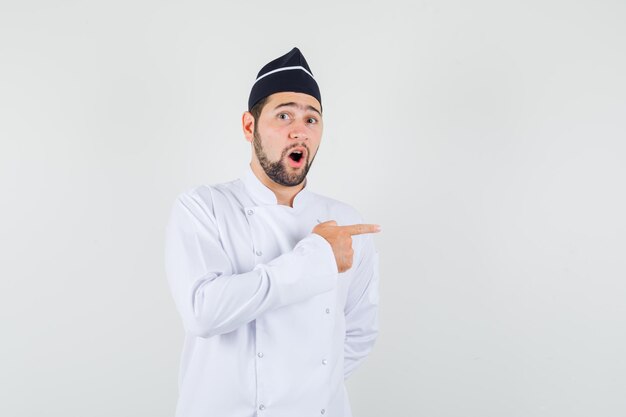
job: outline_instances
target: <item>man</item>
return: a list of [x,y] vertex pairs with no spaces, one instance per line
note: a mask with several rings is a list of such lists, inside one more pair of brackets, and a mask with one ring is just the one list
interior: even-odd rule
[[323,127],[321,97],[318,86],[304,57],[297,47],[261,68],[250,94],[248,108],[242,118],[243,132],[252,149],[252,160],[240,179],[222,184],[197,187],[180,195],[175,202],[167,229],[166,244],[166,270],[171,291],[186,330],[179,381],[178,417],[315,417],[351,417],[351,412],[344,381],[371,351],[378,333],[378,256],[371,233],[381,230],[377,225],[362,224],[360,213],[347,204],[313,193],[306,177],[320,145]]

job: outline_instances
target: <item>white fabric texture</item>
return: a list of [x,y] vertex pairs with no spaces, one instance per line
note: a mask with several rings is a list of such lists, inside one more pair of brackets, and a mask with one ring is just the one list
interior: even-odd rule
[[292,207],[278,204],[274,193],[262,183],[248,166],[240,178],[223,184],[198,186],[179,195],[174,203],[166,232],[165,257],[167,279],[185,331],[179,378],[179,394],[176,417],[292,417],[296,416],[351,417],[350,404],[344,382],[362,362],[372,349],[378,334],[378,254],[371,234],[353,236],[354,259],[352,268],[339,274],[331,245],[322,237],[312,232],[315,224],[333,219],[340,225],[363,223],[361,215],[349,205],[311,192],[309,180],[295,198]]

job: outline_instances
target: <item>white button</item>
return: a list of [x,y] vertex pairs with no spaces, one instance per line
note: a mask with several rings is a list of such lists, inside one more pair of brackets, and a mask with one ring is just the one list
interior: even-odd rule
[[264,356],[262,352],[259,352],[258,355],[258,357],[262,358]]
[[321,414],[325,414],[325,409],[321,409]]
[[261,256],[263,254],[262,251],[258,250],[257,249],[256,254],[257,256]]
[[329,308],[325,308],[327,309],[325,310],[328,315],[330,313],[330,309]]
[[323,365],[326,365],[327,364],[327,360],[325,359],[323,359],[322,362]]
[[255,212],[251,209],[249,209],[248,211],[247,209],[247,214],[250,215],[251,215]]
[[262,404],[259,406],[259,410],[264,410],[265,408],[266,407]]

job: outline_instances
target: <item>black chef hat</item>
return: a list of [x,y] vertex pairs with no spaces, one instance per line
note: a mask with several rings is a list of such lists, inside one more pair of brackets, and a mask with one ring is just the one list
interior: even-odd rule
[[254,105],[260,100],[274,93],[287,91],[304,93],[313,96],[319,101],[321,107],[321,96],[319,88],[307,63],[305,58],[296,46],[290,52],[268,63],[259,72],[255,82],[251,90],[248,102],[248,110],[251,110]]

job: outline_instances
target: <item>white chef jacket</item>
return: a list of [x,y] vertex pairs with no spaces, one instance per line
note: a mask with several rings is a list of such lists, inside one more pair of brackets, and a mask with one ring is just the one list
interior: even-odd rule
[[274,193],[261,183],[249,165],[240,179],[221,184],[199,186],[179,195],[174,204],[166,231],[165,259],[168,282],[185,330],[185,337],[179,376],[179,394],[176,417],[352,417],[344,381],[371,351],[378,333],[378,254],[371,234],[353,235],[354,265],[344,273],[339,273],[331,246],[324,238],[311,231],[319,222],[334,220],[340,225],[363,223],[361,215],[349,205],[311,192],[308,178],[303,189],[295,196],[292,207],[278,204]]

